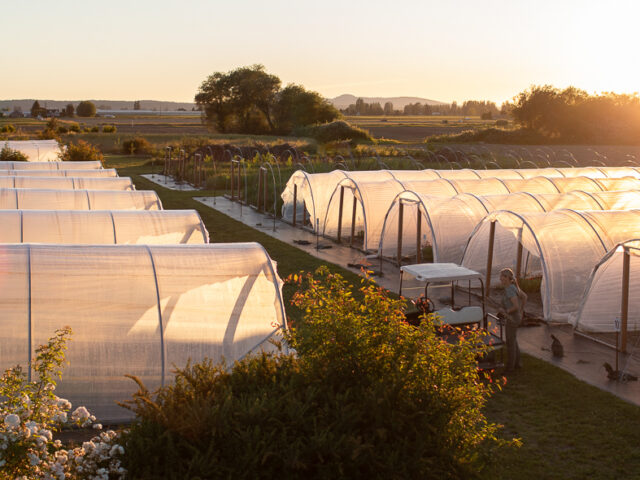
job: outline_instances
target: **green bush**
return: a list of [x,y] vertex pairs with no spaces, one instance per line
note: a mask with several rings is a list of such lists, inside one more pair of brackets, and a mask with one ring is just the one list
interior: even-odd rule
[[362,140],[367,141],[374,141],[369,133],[362,129],[352,126],[345,121],[341,120],[318,125],[316,125],[296,128],[293,133],[295,136],[308,137],[313,138],[322,143],[328,143],[338,141],[343,141],[347,140],[354,141]]
[[13,133],[16,131],[16,127],[14,125],[10,124],[6,124],[1,127],[0,128],[0,133]]
[[82,101],[77,105],[75,112],[77,116],[82,117],[91,117],[95,116],[96,112],[96,108],[95,104],[89,101]]
[[102,162],[104,159],[103,155],[98,148],[84,141],[80,140],[76,143],[69,143],[61,156],[61,160],[66,161],[95,161],[97,160]]
[[79,124],[75,123],[73,123],[68,126],[70,132],[79,133],[80,133],[81,130]]
[[433,318],[426,318],[418,329],[404,322],[404,301],[392,299],[375,284],[364,281],[356,300],[346,282],[323,267],[313,275],[289,279],[299,288],[292,301],[303,313],[303,322],[284,335],[298,355],[280,353],[249,356],[229,368],[206,360],[177,370],[174,384],[152,394],[138,381],[141,390],[127,404],[138,416],[124,440],[125,464],[132,478],[235,478],[268,479],[282,477],[291,479],[340,478],[470,478],[483,468],[492,449],[507,443],[496,439],[497,426],[487,422],[481,411],[495,384],[483,380],[476,367],[478,333],[469,332],[455,347],[438,337]]
[[115,125],[104,125],[102,128],[102,132],[105,133],[114,133],[118,130],[117,129]]
[[90,132],[95,133],[101,132],[100,131],[100,127],[96,125],[96,126],[91,127]]
[[123,141],[122,146],[122,151],[124,154],[128,154],[132,155],[137,154],[148,154],[152,153],[152,145],[143,137],[135,137],[135,138]]
[[62,125],[57,128],[57,133],[60,134],[67,134],[69,130],[67,126],[63,125]]
[[28,161],[27,157],[21,152],[10,148],[6,144],[0,151],[0,161],[13,161],[11,162],[20,161]]

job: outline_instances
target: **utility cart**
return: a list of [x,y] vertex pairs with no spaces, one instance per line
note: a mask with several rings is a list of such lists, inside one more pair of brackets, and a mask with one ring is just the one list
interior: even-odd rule
[[[485,330],[487,334],[483,336],[483,343],[490,347],[488,353],[478,359],[479,368],[485,370],[503,366],[504,348],[502,325],[495,316],[487,313],[485,291],[482,274],[453,263],[424,263],[418,264],[401,266],[399,294],[402,295],[402,291],[405,275],[412,277],[419,282],[425,282],[424,297],[418,301],[419,311],[407,314],[407,321],[415,325],[419,324],[419,318],[423,312],[436,314],[443,327],[439,329],[439,334],[448,342],[454,344],[458,342],[461,334],[467,329],[480,329]],[[449,286],[451,294],[450,304],[437,309],[435,303],[429,297],[429,287],[437,284],[441,286]],[[455,301],[456,288],[460,283],[467,284],[468,301],[466,306],[456,306]],[[480,305],[472,305],[472,297],[471,288],[473,283],[480,285]]]

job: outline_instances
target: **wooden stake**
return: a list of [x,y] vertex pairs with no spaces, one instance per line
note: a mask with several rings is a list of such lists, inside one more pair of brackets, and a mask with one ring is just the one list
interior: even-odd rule
[[398,229],[397,252],[397,257],[398,265],[401,266],[402,264],[402,240],[403,218],[403,213],[404,206],[401,200],[399,203],[398,224]]
[[491,222],[489,236],[489,241],[487,262],[486,275],[486,297],[489,298],[491,285],[490,283],[491,279],[492,265],[495,234],[495,226],[496,222],[495,220]]
[[629,298],[630,270],[630,254],[628,249],[624,248],[622,280],[622,289],[621,312],[621,350],[623,353],[627,353],[627,332],[628,320]]

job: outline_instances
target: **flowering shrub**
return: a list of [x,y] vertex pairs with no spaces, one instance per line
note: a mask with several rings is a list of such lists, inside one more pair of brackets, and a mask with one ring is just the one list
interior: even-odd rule
[[249,356],[230,367],[207,360],[177,370],[174,384],[150,393],[138,380],[140,390],[128,404],[139,419],[123,437],[127,468],[133,478],[287,478],[292,479],[367,478],[471,478],[486,464],[492,449],[508,443],[495,438],[498,427],[486,421],[481,409],[495,387],[490,378],[478,372],[476,361],[479,333],[470,332],[455,346],[439,338],[432,318],[426,317],[417,329],[406,323],[403,301],[391,298],[386,292],[366,280],[357,292],[340,277],[323,268],[314,275],[294,276],[289,279],[298,289],[292,300],[301,311],[303,319],[285,335],[288,343],[296,349],[298,355],[266,354]]
[[124,478],[126,471],[121,467],[119,458],[125,451],[117,442],[117,434],[112,431],[103,432],[81,446],[66,450],[59,440],[54,440],[54,434],[64,427],[91,427],[101,431],[102,425],[94,423],[96,418],[84,407],[79,407],[69,414],[72,407],[71,403],[55,395],[56,382],[61,378],[66,342],[71,333],[69,327],[57,331],[48,343],[38,348],[32,366],[36,379],[31,382],[20,366],[7,370],[0,380],[0,479],[113,479]]

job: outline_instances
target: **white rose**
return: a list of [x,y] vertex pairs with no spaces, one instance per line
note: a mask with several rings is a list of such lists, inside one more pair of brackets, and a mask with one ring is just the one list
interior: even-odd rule
[[20,425],[20,418],[18,415],[14,414],[10,414],[6,416],[4,420],[4,424],[9,428],[14,428]]

